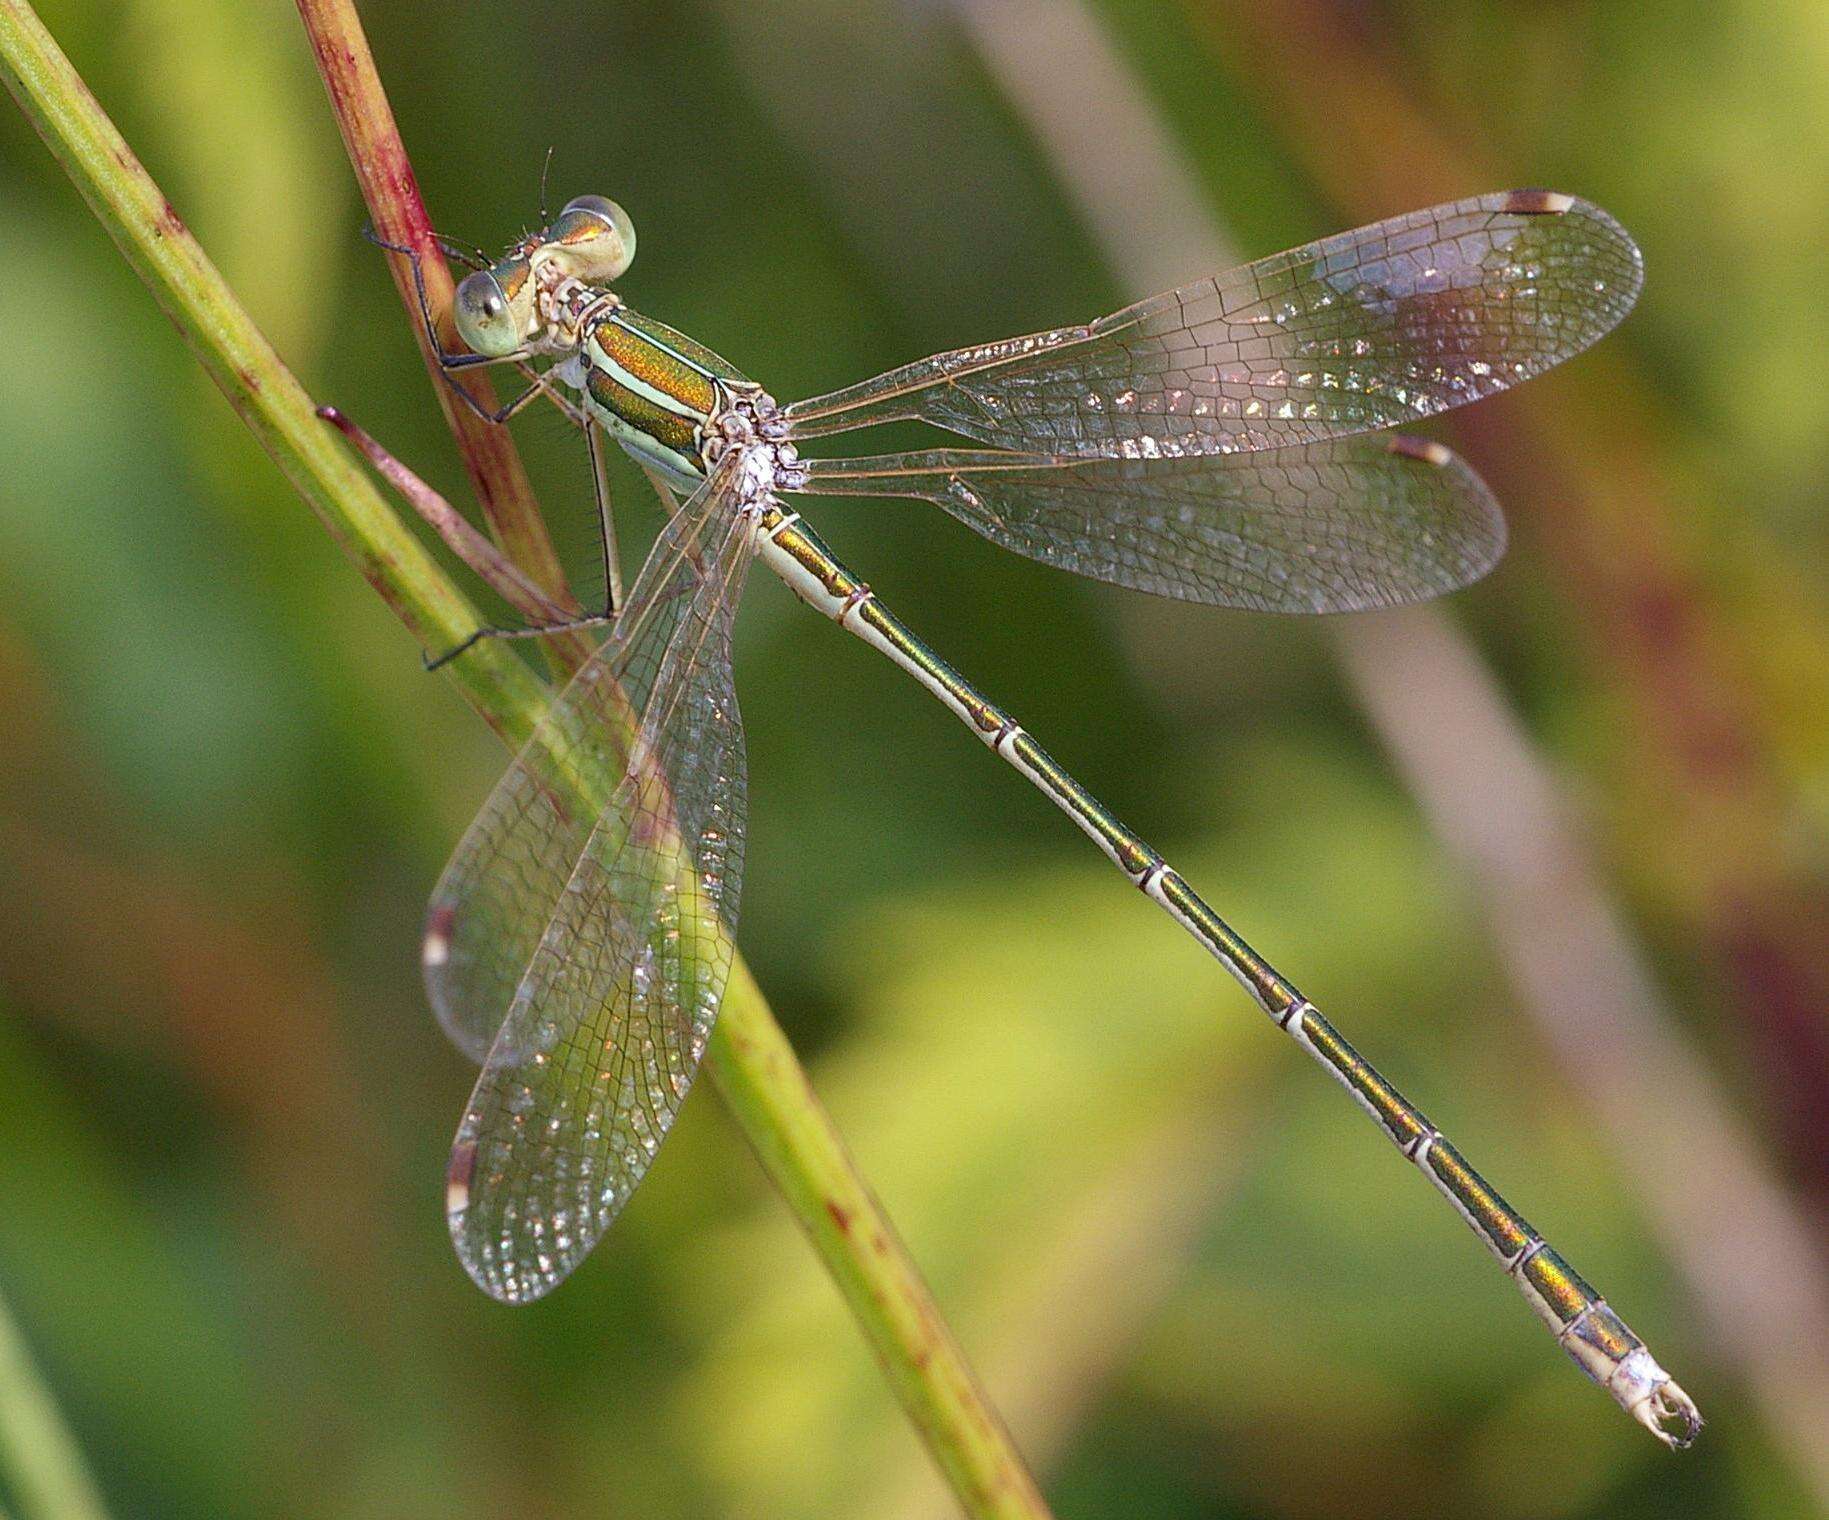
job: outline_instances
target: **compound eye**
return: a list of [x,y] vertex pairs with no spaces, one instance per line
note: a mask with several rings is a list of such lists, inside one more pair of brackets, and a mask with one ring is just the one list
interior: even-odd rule
[[506,357],[522,346],[522,336],[512,302],[496,270],[479,270],[465,277],[456,287],[453,306],[453,320],[459,336],[474,353],[492,358]]
[[548,245],[565,250],[567,264],[584,280],[614,280],[624,273],[632,262],[636,246],[635,233],[630,215],[618,204],[602,196],[588,195],[575,198],[565,205],[547,235]]

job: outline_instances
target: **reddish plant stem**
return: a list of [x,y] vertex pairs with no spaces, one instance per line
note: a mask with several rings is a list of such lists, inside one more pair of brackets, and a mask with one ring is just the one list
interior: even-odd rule
[[[442,342],[452,342],[447,316],[454,286],[357,14],[350,0],[298,0],[298,9],[376,234],[387,243],[414,250]],[[440,365],[433,339],[422,319],[411,257],[389,252],[389,266],[478,502],[498,544],[548,599],[569,614],[577,610],[510,430],[487,421],[455,395]],[[558,670],[574,671],[590,653],[590,641],[581,633],[570,633],[545,640],[549,656]],[[497,406],[494,390],[485,376],[472,370],[462,383],[485,411]]]

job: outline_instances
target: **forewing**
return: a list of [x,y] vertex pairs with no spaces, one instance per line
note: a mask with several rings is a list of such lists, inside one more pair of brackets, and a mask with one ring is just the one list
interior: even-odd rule
[[[690,1085],[719,1004],[731,961],[745,819],[743,743],[730,665],[730,631],[749,552],[737,501],[716,479],[678,512],[655,546],[610,640],[572,681],[497,789],[440,885],[433,912],[448,908],[454,949],[479,903],[512,932],[500,950],[487,951],[472,931],[462,1007],[481,1012],[476,989],[505,982],[514,956],[524,953],[521,971],[453,1144],[446,1199],[457,1253],[480,1286],[500,1299],[525,1302],[553,1288],[587,1253],[644,1176]],[[507,883],[518,880],[539,890],[519,901]],[[560,859],[573,856],[556,888]]]
[[1405,424],[1512,386],[1580,351],[1616,325],[1631,307],[1643,282],[1640,254],[1630,238],[1607,213],[1579,199],[1544,191],[1513,191],[1454,202],[1321,240],[1149,299],[1093,323],[944,353],[785,410],[794,437],[811,437],[886,420],[917,418],[997,447],[1073,457],[1156,458],[1273,449]]
[[1404,434],[1333,440],[1261,453],[1149,461],[1099,460],[1063,465],[995,451],[942,450],[862,459],[805,462],[805,490],[853,495],[906,495],[931,500],[991,541],[1048,564],[1131,588],[1209,604],[1291,613],[1356,611],[1423,600],[1466,585],[1486,573],[1504,552],[1503,515],[1480,477],[1443,445]]

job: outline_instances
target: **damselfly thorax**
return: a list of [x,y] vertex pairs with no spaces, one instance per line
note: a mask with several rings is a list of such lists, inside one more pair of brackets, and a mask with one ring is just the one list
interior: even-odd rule
[[779,462],[791,465],[795,456],[772,397],[725,360],[689,337],[618,302],[595,310],[583,323],[575,350],[553,370],[558,380],[578,390],[592,418],[629,454],[660,471],[682,490],[696,488],[729,449],[766,441],[787,453]]
[[557,360],[542,379],[577,390],[591,417],[622,448],[684,490],[699,485],[728,447],[769,435],[785,439],[776,402],[734,365],[686,334],[635,311],[603,283],[625,270],[633,249],[633,229],[615,203],[587,197],[571,203],[549,230],[525,238],[496,263],[467,277],[460,285],[454,309],[459,332],[476,352],[485,355],[509,341],[517,353]]

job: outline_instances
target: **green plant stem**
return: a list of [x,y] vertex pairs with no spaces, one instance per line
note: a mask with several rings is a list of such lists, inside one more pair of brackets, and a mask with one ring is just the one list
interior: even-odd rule
[[731,1004],[763,1006],[749,969],[740,959],[733,966],[725,1010],[712,1034],[709,1068],[721,1096],[820,1256],[867,1337],[899,1400],[922,1432],[967,1515],[1044,1518],[1049,1514],[999,1415],[988,1399],[895,1230],[858,1169],[779,1025],[771,1017],[730,1017]]
[[50,1389],[44,1383],[4,1301],[0,1299],[0,1465],[23,1520],[106,1520],[107,1512],[72,1434],[66,1427]]
[[[477,627],[479,616],[363,473],[239,303],[27,4],[0,0],[0,77],[217,385],[353,563],[427,649],[447,649]],[[706,1055],[712,1076],[769,1174],[815,1247],[965,1511],[975,1517],[1045,1517],[1047,1512],[1013,1445],[816,1096],[750,972],[739,957]],[[446,669],[463,696],[512,748],[529,736],[545,706],[546,688],[505,646],[485,642]]]

